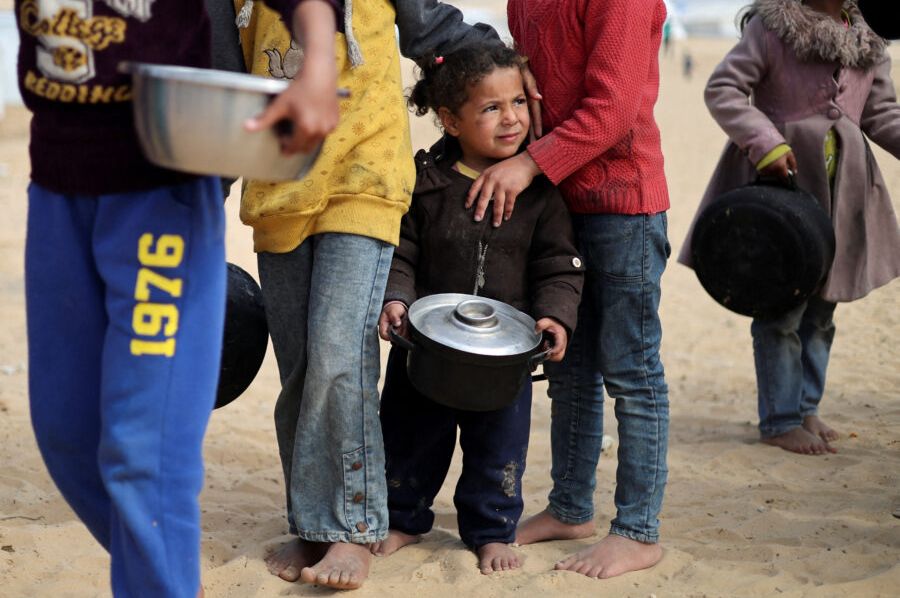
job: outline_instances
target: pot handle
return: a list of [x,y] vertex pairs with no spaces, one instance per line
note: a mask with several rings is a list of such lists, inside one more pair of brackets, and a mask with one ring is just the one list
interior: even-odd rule
[[389,330],[389,334],[391,338],[391,342],[395,345],[402,349],[409,351],[413,351],[417,346],[411,341],[401,336],[396,332],[395,328],[391,327]]
[[547,360],[552,351],[552,347],[549,348],[534,355],[529,359],[529,364],[531,371],[535,370],[537,366],[541,364]]

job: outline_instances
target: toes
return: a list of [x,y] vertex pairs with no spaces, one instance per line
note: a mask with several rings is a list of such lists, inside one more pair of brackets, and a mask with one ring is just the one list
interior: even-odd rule
[[297,581],[300,576],[300,572],[296,567],[292,565],[288,565],[279,571],[277,573],[280,578],[286,581],[293,582]]

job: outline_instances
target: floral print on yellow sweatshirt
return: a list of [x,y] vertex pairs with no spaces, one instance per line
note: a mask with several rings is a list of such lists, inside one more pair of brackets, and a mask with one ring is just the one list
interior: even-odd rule
[[[320,155],[309,174],[299,181],[273,183],[251,180],[245,181],[241,202],[240,219],[254,229],[254,249],[258,252],[286,253],[294,249],[310,236],[322,233],[348,233],[374,238],[396,245],[399,240],[399,221],[408,208],[415,179],[407,111],[402,89],[398,48],[394,28],[395,12],[390,0],[355,0],[352,7],[352,30],[363,57],[363,63],[351,68],[344,34],[337,33],[335,44],[339,76],[337,85],[350,89],[350,97],[340,101],[340,124],[326,139]],[[292,40],[278,13],[255,1],[248,26],[240,30],[246,67],[254,74],[278,78],[293,78],[302,63],[302,53]],[[235,0],[236,8],[239,13],[246,0]]]

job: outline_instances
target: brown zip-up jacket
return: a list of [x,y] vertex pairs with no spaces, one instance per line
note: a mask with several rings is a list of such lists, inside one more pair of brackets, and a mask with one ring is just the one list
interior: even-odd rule
[[570,335],[575,328],[584,275],[583,261],[576,251],[569,212],[556,188],[544,177],[538,177],[518,198],[513,216],[498,228],[492,226],[489,219],[473,222],[473,209],[464,209],[465,197],[473,181],[452,168],[460,156],[458,142],[447,136],[427,151],[420,150],[415,157],[417,176],[410,209],[401,222],[400,244],[395,250],[384,302],[397,301],[410,305],[418,298],[437,293],[460,293],[473,294],[505,302],[539,320],[544,317],[553,318],[566,327]]

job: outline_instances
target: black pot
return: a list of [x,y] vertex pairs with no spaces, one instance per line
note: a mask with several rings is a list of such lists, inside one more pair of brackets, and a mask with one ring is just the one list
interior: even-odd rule
[[695,271],[703,287],[717,302],[734,312],[756,318],[770,318],[778,316],[801,304],[820,289],[826,278],[834,256],[835,240],[831,221],[814,196],[794,186],[766,181],[759,182],[730,191],[715,199],[698,217],[692,237],[691,250]]
[[[534,332],[534,320],[504,303],[467,295],[448,294],[430,296],[420,301],[446,297],[455,307],[444,312],[449,327],[456,326],[465,333],[465,326],[476,328],[480,325],[461,320],[460,308],[481,310],[478,315],[486,321],[497,314],[494,309],[501,310],[515,318],[516,324],[510,324],[513,320],[507,319],[507,328],[518,327],[520,332],[527,330],[534,336],[522,339],[516,344],[488,348],[490,332],[473,332],[469,348],[462,348],[459,335],[455,340],[441,337],[440,325],[435,326],[436,317],[427,322],[422,316],[421,305],[419,301],[410,306],[408,327],[412,341],[408,340],[391,331],[392,343],[408,351],[407,368],[410,381],[415,389],[433,401],[452,408],[471,411],[491,411],[504,408],[514,403],[533,370],[548,357],[550,350],[542,350],[543,338]],[[537,380],[546,378],[542,375],[533,377]],[[504,352],[505,347],[513,350]]]
[[900,39],[900,4],[895,0],[858,0],[858,6],[867,24],[879,35],[887,39]]
[[268,341],[268,331],[261,290],[251,275],[236,265],[227,263],[227,292],[224,333],[218,389],[215,408],[222,407],[237,399],[249,386],[260,369],[266,352]]

